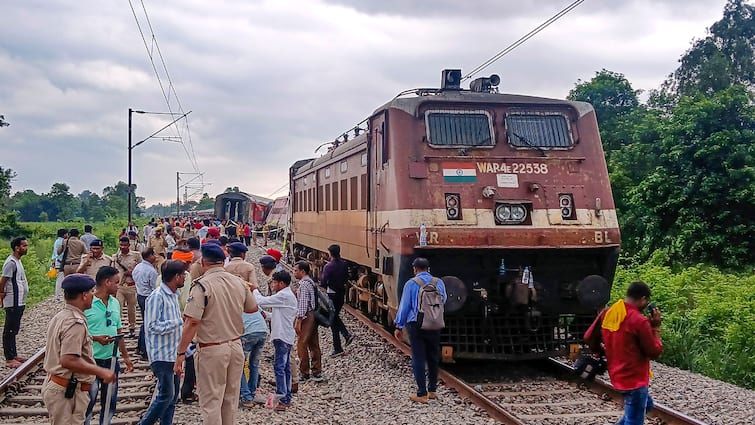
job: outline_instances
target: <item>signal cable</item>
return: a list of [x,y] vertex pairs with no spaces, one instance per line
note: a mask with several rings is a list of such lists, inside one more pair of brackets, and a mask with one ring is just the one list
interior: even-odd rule
[[528,40],[577,7],[586,0],[575,0],[575,1],[541,24],[532,30],[480,65],[463,77],[461,81],[464,81],[470,78],[515,49]]

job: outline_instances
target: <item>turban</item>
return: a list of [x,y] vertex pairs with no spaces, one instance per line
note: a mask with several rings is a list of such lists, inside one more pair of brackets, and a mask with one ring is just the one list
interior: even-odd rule
[[191,252],[187,252],[176,250],[175,250],[172,255],[172,259],[187,262],[192,262],[193,260],[194,254]]

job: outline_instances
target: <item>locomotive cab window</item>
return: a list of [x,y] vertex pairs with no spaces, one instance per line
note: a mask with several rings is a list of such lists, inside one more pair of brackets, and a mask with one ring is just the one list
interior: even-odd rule
[[435,111],[426,111],[426,124],[427,138],[431,146],[442,147],[494,147],[492,120],[490,116],[486,111]]
[[505,116],[505,125],[509,143],[513,146],[519,148],[554,149],[562,149],[571,148],[573,144],[568,121],[564,115],[558,114],[516,113]]

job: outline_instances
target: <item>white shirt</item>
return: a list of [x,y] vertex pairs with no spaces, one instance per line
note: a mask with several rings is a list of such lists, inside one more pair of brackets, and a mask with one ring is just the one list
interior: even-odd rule
[[158,274],[153,265],[146,261],[139,262],[132,272],[132,277],[135,283],[137,295],[145,296],[149,296],[157,285]]
[[8,278],[5,288],[5,297],[2,301],[4,307],[25,306],[28,292],[28,282],[23,265],[20,260],[15,257],[11,254],[5,261],[2,268],[2,276]]
[[273,311],[271,322],[271,340],[279,339],[293,346],[296,336],[293,325],[297,312],[297,300],[289,286],[270,296],[263,296],[256,288],[253,293],[259,306],[262,307],[271,307]]

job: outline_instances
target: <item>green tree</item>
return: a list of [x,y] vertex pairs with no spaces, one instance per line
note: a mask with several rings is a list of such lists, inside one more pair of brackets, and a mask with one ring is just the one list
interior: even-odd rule
[[208,193],[203,193],[202,197],[194,209],[199,210],[209,209],[214,208],[215,203],[215,199],[210,197],[209,197]]
[[631,209],[628,214],[626,231],[637,239],[635,248],[644,258],[657,249],[668,249],[671,259],[682,264],[704,262],[729,267],[738,267],[755,262],[755,199],[755,108],[752,95],[745,86],[735,85],[711,95],[683,96],[662,128],[659,143],[660,153],[657,166],[631,193]]
[[56,211],[56,215],[50,219],[55,220],[60,220],[65,221],[72,220],[79,213],[78,204],[74,196],[70,192],[70,187],[64,183],[54,183],[51,188],[50,193],[46,195]]
[[[104,187],[103,192],[102,202],[106,216],[115,218],[123,218],[127,216],[128,206],[128,186],[125,182],[119,181],[113,186]],[[134,215],[139,215],[144,208],[144,198],[136,196],[136,185],[133,185],[132,201],[133,203],[132,207]]]
[[664,83],[660,91],[652,95],[653,104],[660,106],[674,105],[683,96],[693,96],[699,93],[708,96],[737,84],[753,87],[755,83],[755,6],[748,5],[744,0],[729,0],[724,9],[722,19],[711,25],[705,38],[695,41],[690,49],[681,57],[679,67]]
[[[11,209],[17,212],[21,221],[36,221],[40,216],[43,211],[43,197],[30,189],[28,189],[22,192],[17,192],[12,196],[10,204],[11,205]],[[50,214],[48,211],[48,219]]]
[[10,194],[12,186],[12,180],[16,177],[16,173],[10,168],[6,169],[0,167],[0,212],[4,212],[8,206]]

